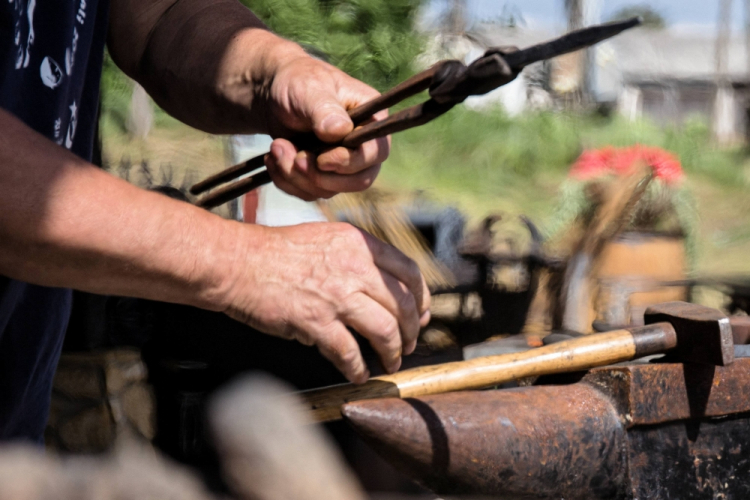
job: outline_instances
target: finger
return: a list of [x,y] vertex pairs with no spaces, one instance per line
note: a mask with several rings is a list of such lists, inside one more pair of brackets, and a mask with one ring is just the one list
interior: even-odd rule
[[341,313],[341,320],[347,325],[355,329],[359,334],[368,339],[373,348],[378,354],[383,366],[388,373],[392,373],[398,370],[401,364],[402,344],[398,321],[387,309],[367,295],[358,292],[348,300],[345,308]]
[[336,142],[342,139],[346,135],[353,130],[354,126],[344,106],[336,95],[326,89],[313,89],[310,93],[307,102],[313,103],[312,108],[309,114],[311,120],[313,132],[324,142]]
[[317,184],[316,177],[319,172],[315,165],[315,155],[308,152],[298,152],[291,142],[284,139],[277,139],[272,143],[270,151],[266,158],[266,165],[274,183],[286,192],[305,200],[310,201],[321,198],[329,198],[334,196],[337,192],[324,189]]
[[367,233],[363,233],[365,236],[366,242],[376,265],[382,269],[388,272],[401,282],[407,286],[415,298],[418,310],[422,316],[421,321],[429,320],[429,315],[424,314],[429,311],[430,301],[430,295],[429,290],[422,274],[415,262],[393,246],[384,243]]
[[420,331],[420,313],[417,309],[415,297],[408,288],[389,273],[381,270],[380,276],[371,284],[366,288],[366,293],[395,317],[398,322],[404,354],[411,354],[416,346],[416,342]]
[[329,198],[341,191],[334,189],[327,189],[328,184],[334,185],[337,183],[325,182],[327,180],[321,178],[322,174],[316,166],[316,158],[315,154],[305,151],[300,151],[294,159],[293,167],[287,180],[302,190],[316,196],[316,198]]
[[345,175],[327,172],[322,172],[316,169],[311,172],[312,181],[315,187],[328,193],[357,192],[368,189],[375,181],[381,168],[381,164],[377,164],[355,174]]
[[370,375],[360,351],[359,346],[353,336],[341,322],[337,321],[330,325],[329,330],[323,333],[318,337],[325,340],[318,342],[318,349],[324,357],[333,363],[336,367],[350,382],[358,384],[366,382]]
[[270,176],[275,186],[284,192],[290,195],[309,202],[316,200],[317,197],[298,188],[289,182],[287,181],[276,162],[270,155],[267,155],[266,160],[266,165]]
[[386,160],[390,152],[390,137],[384,137],[366,142],[355,149],[351,149],[343,147],[337,147],[319,154],[317,158],[317,167],[324,172],[332,172],[340,174],[352,174],[357,173],[373,165],[382,163]]

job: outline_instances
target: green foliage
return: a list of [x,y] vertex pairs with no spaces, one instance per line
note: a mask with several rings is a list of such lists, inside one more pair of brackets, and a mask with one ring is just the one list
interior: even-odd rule
[[[303,45],[312,54],[327,60],[351,75],[382,91],[402,81],[413,74],[411,63],[423,48],[423,38],[414,31],[413,26],[417,11],[424,0],[240,0],[276,32]],[[105,130],[124,132],[133,83],[116,66],[109,55],[105,54],[102,78],[102,125]],[[174,126],[174,120],[156,106],[155,126]]]
[[131,97],[133,85],[132,81],[117,67],[107,51],[105,52],[101,82],[101,125],[104,130],[108,130],[113,129],[120,133],[126,132],[126,124],[129,102]]
[[277,33],[301,44],[351,75],[381,90],[391,87],[412,74],[411,63],[422,48],[423,40],[414,30],[414,21],[418,9],[424,0],[241,0]]
[[610,21],[616,21],[628,19],[639,15],[643,20],[643,26],[647,28],[658,29],[662,29],[666,26],[666,22],[663,16],[657,11],[648,5],[643,4],[625,7],[619,10],[611,17]]
[[566,214],[554,217],[560,195],[559,187],[566,177],[569,168],[584,149],[602,147],[606,145],[626,146],[638,143],[651,146],[658,146],[674,153],[679,157],[689,181],[710,183],[732,191],[746,189],[750,184],[743,169],[747,153],[741,149],[718,149],[712,145],[708,126],[696,120],[681,127],[660,127],[647,121],[631,123],[622,119],[548,112],[530,113],[511,119],[499,109],[480,113],[460,106],[427,125],[394,135],[391,157],[384,166],[380,177],[383,187],[401,190],[425,190],[441,201],[458,205],[475,220],[495,210],[523,211],[545,227]]

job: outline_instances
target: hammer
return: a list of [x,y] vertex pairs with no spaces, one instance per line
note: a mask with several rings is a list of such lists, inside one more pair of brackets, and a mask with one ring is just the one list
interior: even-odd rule
[[482,357],[469,360],[419,367],[372,378],[362,385],[342,384],[300,393],[311,411],[314,420],[323,422],[341,419],[340,407],[345,403],[362,400],[388,397],[407,398],[454,391],[480,389],[527,377],[585,370],[594,367],[627,361],[655,354],[666,353],[670,360],[724,366],[732,363],[734,359],[732,331],[729,320],[720,311],[700,305],[683,302],[669,302],[650,307],[645,312],[645,326],[631,328],[584,336],[523,352]]

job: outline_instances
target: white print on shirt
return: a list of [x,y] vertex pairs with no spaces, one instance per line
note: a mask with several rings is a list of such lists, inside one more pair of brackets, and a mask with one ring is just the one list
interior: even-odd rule
[[[15,68],[18,69],[28,67],[30,59],[30,50],[35,38],[35,34],[33,24],[33,19],[36,2],[36,0],[27,0],[24,9],[23,0],[12,0],[8,3],[15,3],[15,9],[18,14],[23,14],[25,9],[25,19],[27,22],[27,26],[24,25],[24,15],[19,16],[15,26],[14,42],[17,47],[17,52]],[[22,32],[25,26],[28,32],[24,40]]]
[[59,118],[57,118],[54,123],[54,136],[55,142],[59,145],[61,145],[63,140],[61,136],[62,120]]
[[77,106],[74,100],[72,104],[69,108],[71,112],[71,116],[65,140],[65,146],[68,150],[72,147],[77,125]]
[[80,0],[79,7],[76,16],[77,21],[82,25],[84,24],[86,16],[86,6],[87,8],[86,0]]
[[40,75],[44,85],[52,89],[56,88],[61,82],[63,78],[63,74],[61,69],[57,62],[48,56],[44,58],[40,67]]
[[65,66],[67,75],[70,76],[73,68],[79,35],[76,27],[74,25],[73,32],[72,47],[66,48],[65,55]]

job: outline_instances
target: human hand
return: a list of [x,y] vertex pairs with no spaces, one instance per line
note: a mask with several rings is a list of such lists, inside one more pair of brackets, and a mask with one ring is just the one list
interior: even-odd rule
[[[362,191],[372,185],[390,151],[390,137],[379,138],[365,143],[355,149],[337,147],[316,155],[312,153],[298,150],[287,138],[295,133],[312,131],[323,142],[336,143],[353,130],[354,125],[346,112],[380,95],[377,91],[328,64],[305,55],[291,58],[277,68],[267,96],[267,124],[272,135],[276,137],[266,158],[266,165],[273,182],[283,191],[308,201],[320,198],[329,198],[337,193]],[[373,120],[384,119],[387,115],[387,109],[374,115]]]
[[226,295],[225,311],[228,315],[261,331],[287,339],[295,339],[306,345],[315,345],[351,382],[360,383],[370,376],[357,343],[346,327],[352,328],[369,340],[388,373],[397,371],[401,363],[401,355],[413,353],[421,325],[425,326],[429,320],[430,293],[416,264],[397,249],[348,224],[338,223],[314,223],[278,228],[251,226],[253,231],[262,231],[261,238],[254,232],[252,240],[243,250],[246,254],[238,259],[232,282]]

